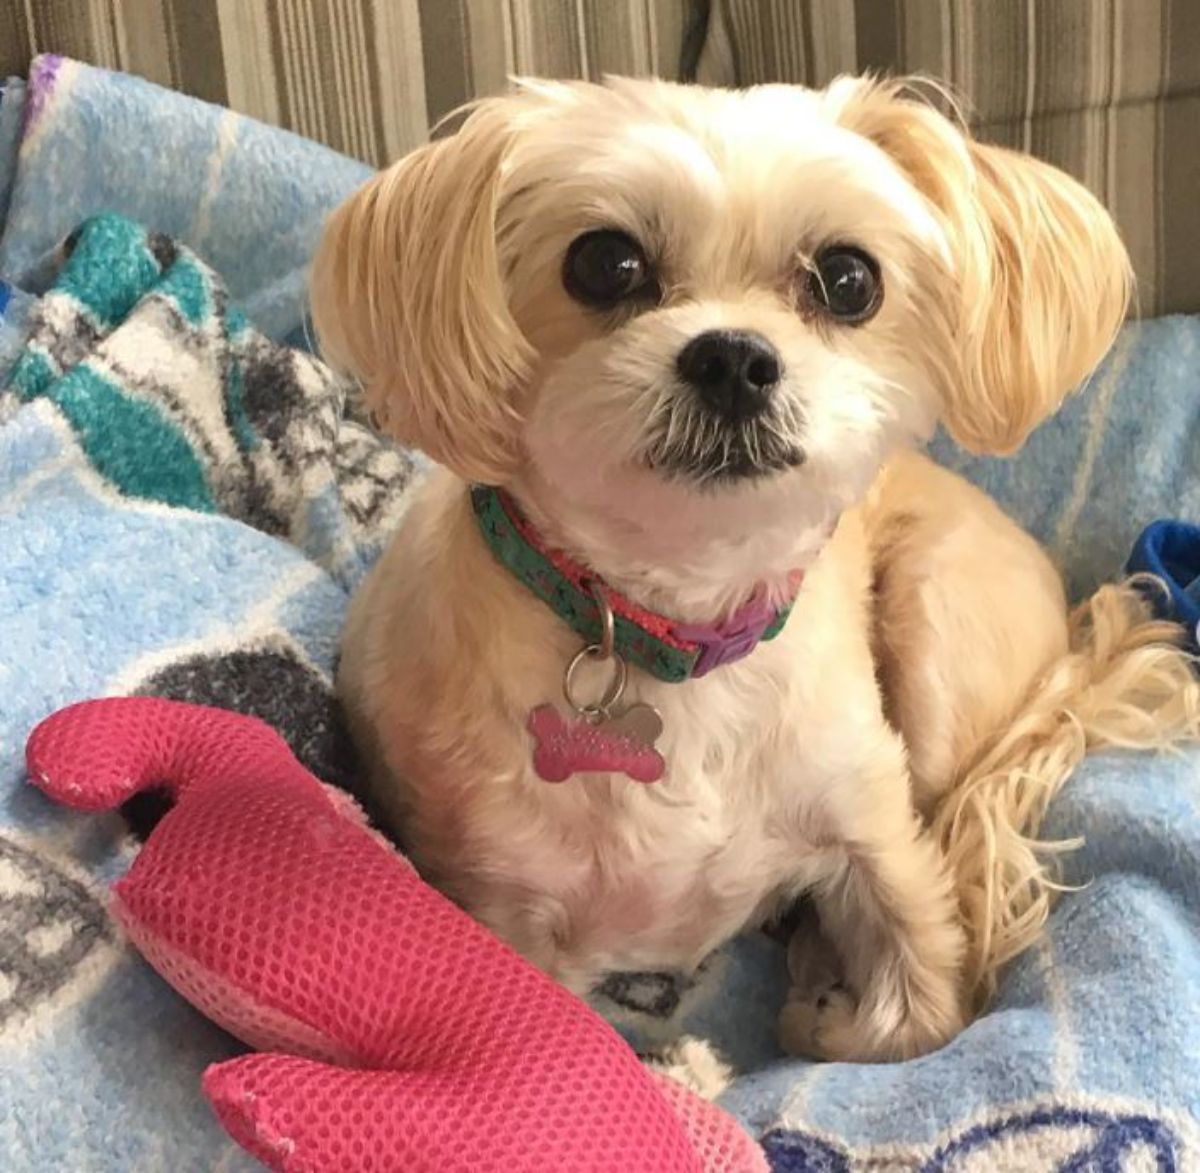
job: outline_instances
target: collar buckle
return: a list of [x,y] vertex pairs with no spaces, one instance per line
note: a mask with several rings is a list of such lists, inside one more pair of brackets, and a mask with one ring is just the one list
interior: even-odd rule
[[723,622],[711,625],[676,625],[674,630],[677,635],[699,645],[700,651],[691,673],[693,678],[701,677],[716,668],[746,657],[754,650],[776,617],[776,611],[768,605],[764,592],[759,592],[750,602]]

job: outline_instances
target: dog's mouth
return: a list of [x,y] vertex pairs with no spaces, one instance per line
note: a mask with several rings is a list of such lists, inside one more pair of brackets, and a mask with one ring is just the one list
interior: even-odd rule
[[803,465],[806,453],[786,422],[773,413],[742,421],[723,420],[698,412],[688,412],[682,420],[675,414],[645,448],[644,462],[647,467],[670,478],[686,480],[707,487],[766,479]]

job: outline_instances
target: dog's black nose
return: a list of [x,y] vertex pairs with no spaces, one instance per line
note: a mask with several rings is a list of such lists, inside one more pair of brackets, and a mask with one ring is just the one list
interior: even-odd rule
[[766,339],[754,332],[733,330],[712,330],[699,335],[690,341],[678,355],[677,366],[681,379],[695,389],[707,406],[731,420],[739,421],[751,418],[765,409],[781,376],[781,363],[778,353]]

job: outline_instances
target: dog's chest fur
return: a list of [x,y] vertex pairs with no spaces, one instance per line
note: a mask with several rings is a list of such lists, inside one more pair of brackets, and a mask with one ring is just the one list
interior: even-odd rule
[[[631,672],[627,698],[655,705],[662,715],[666,778],[650,785],[602,774],[581,774],[556,785],[536,776],[525,720],[536,705],[561,702],[562,671],[580,640],[490,558],[461,506],[429,490],[352,606],[339,685],[357,734],[371,756],[378,795],[395,813],[419,867],[470,911],[562,980],[581,987],[606,969],[688,967],[729,936],[829,870],[834,851],[823,831],[839,780],[880,725],[861,616],[863,567],[830,549],[810,575],[784,633],[743,661],[684,684],[668,684]],[[411,552],[420,549],[436,560],[419,574]],[[389,729],[386,750],[367,734],[371,727]],[[412,656],[383,655],[388,646],[411,646]]]

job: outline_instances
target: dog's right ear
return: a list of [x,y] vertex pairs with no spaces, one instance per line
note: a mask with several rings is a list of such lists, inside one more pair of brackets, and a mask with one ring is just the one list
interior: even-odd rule
[[[841,124],[876,143],[906,174],[943,226],[952,262],[938,319],[946,322],[951,361],[936,368],[944,423],[958,441],[973,452],[1009,455],[1091,373],[1111,346],[1127,312],[1132,286],[1129,258],[1110,214],[1082,184],[1034,157],[979,142],[915,94],[907,81],[853,78],[836,81],[826,92]],[[928,290],[937,300],[938,281]]]
[[310,277],[312,312],[324,358],[362,381],[368,406],[381,427],[403,442],[421,449],[470,481],[500,483],[517,458],[518,395],[529,374],[530,349],[509,312],[497,250],[495,224],[503,164],[530,106],[527,94],[518,94],[479,102],[455,134],[423,146],[368,182],[330,216]]

